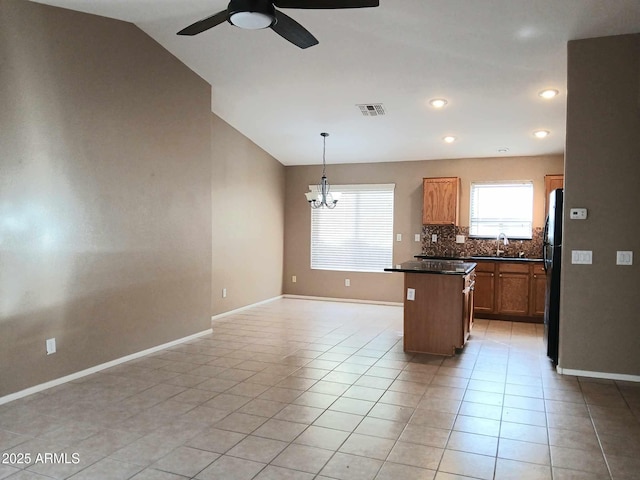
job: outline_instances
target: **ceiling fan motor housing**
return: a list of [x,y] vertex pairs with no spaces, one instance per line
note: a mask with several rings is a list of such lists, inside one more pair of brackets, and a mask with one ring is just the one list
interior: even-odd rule
[[228,6],[228,22],[235,26],[246,29],[261,29],[271,27],[276,23],[275,10],[272,2],[268,0],[231,0]]

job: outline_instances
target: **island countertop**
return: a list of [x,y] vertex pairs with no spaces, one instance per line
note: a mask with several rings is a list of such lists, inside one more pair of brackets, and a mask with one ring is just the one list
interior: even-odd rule
[[473,271],[477,264],[473,262],[467,262],[433,259],[428,260],[416,261],[408,261],[401,264],[399,268],[386,268],[383,270],[390,272],[415,273],[434,274],[465,275]]

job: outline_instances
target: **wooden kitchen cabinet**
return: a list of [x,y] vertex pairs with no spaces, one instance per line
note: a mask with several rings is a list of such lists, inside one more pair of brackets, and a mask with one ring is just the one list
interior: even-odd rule
[[435,177],[433,178],[423,178],[423,225],[458,225],[459,215],[460,179],[457,177]]
[[531,281],[530,307],[529,311],[532,316],[543,317],[545,309],[546,279],[546,274],[543,265],[536,264],[532,266]]
[[464,276],[464,286],[462,302],[463,320],[463,337],[462,346],[466,343],[469,337],[473,327],[474,315],[475,280],[476,275],[473,271],[471,274]]
[[546,276],[541,263],[529,263],[504,260],[494,261],[477,261],[474,306],[474,312],[477,317],[482,318],[510,320],[514,321],[541,322],[544,315],[546,283]]
[[474,297],[474,306],[476,314],[491,313],[495,313],[495,271],[496,267],[495,262],[489,262],[477,261],[476,273]]
[[554,189],[563,188],[564,182],[564,174],[556,174],[554,175],[545,175],[544,180],[545,178],[545,219],[548,212],[548,205],[550,194]]
[[498,275],[496,292],[497,296],[496,301],[498,314],[527,316],[529,312],[530,278],[529,265],[525,264],[511,263],[502,263],[498,265]]

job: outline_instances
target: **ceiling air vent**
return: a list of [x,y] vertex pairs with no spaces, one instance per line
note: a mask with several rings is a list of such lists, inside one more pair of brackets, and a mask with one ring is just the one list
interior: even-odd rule
[[373,117],[385,115],[385,111],[382,104],[362,104],[356,105],[360,110],[363,116]]

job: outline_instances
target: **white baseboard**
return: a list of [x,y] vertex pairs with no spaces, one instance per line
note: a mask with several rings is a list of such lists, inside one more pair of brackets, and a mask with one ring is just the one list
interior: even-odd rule
[[403,306],[402,302],[379,301],[371,300],[348,299],[329,297],[324,297],[310,296],[298,295],[287,294],[283,295],[284,298],[299,299],[322,301],[340,302],[347,303],[372,304],[376,305],[399,306]]
[[235,314],[251,308],[277,300],[283,298],[283,294],[278,296],[274,297],[261,301],[235,309],[215,315],[211,317],[212,322],[216,321],[227,316]]
[[100,371],[144,356],[194,339],[212,333],[212,328],[207,330],[141,351],[114,360],[62,377],[10,394],[0,398],[0,405],[22,398],[83,377]]
[[602,379],[606,379],[623,381],[636,382],[640,382],[640,376],[637,375],[621,374],[605,372],[599,372],[589,371],[570,369],[566,369],[558,366],[556,369],[557,372],[562,375],[566,375],[586,377]]

